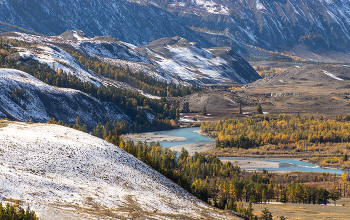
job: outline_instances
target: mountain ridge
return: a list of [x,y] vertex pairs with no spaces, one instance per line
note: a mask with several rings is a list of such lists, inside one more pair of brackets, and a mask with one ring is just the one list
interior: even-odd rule
[[[304,58],[317,60],[317,56],[312,56],[312,52],[317,54],[323,52],[318,49],[324,49],[328,51],[337,51],[339,56],[349,54],[350,36],[350,22],[348,18],[350,17],[350,4],[348,1],[298,0],[257,0],[235,1],[228,0],[224,1],[212,0],[214,1],[199,1],[189,2],[184,0],[174,1],[169,1],[165,6],[156,0],[152,2],[174,13],[182,23],[201,32],[211,31],[212,34],[219,33],[218,38],[222,35],[226,37],[227,45],[233,44],[245,53],[249,53],[249,48],[244,47],[244,44],[260,47],[269,50],[284,52]],[[223,42],[218,42],[215,38],[201,34],[205,38],[218,46]],[[306,57],[299,46],[309,52]]]
[[128,1],[118,0],[104,1],[100,0],[88,1],[63,0],[55,1],[40,1],[36,0],[29,3],[22,3],[11,0],[4,0],[0,2],[0,15],[1,21],[28,29],[47,35],[57,35],[71,29],[82,30],[89,36],[101,36],[110,35],[121,40],[137,45],[147,44],[159,38],[179,35],[192,41],[196,41],[205,46],[213,46],[208,42],[190,29],[180,24],[177,18],[170,13],[152,4],[141,4]]
[[[327,58],[323,50],[332,52],[334,55],[329,62],[345,62],[343,56],[349,59],[350,35],[350,5],[349,1],[315,0],[248,0],[244,1],[222,0],[203,1],[171,0],[167,1],[159,0],[142,0],[137,2],[114,0],[108,3],[100,0],[81,2],[65,0],[40,2],[36,0],[34,4],[20,4],[13,0],[2,0],[0,10],[0,22],[5,22],[9,24],[48,35],[57,35],[72,29],[81,29],[89,36],[110,35],[122,41],[139,46],[148,44],[160,38],[179,36],[187,39],[192,42],[196,41],[202,47],[225,46],[233,46],[246,57],[257,56],[246,44],[255,46],[269,50],[283,52],[306,59],[326,62]],[[321,58],[312,54],[322,54]],[[15,26],[12,30],[19,30]]]
[[99,36],[92,38],[85,37],[83,31],[68,31],[58,36],[44,37],[20,33],[2,33],[0,36],[30,42],[37,42],[41,43],[32,47],[17,48],[21,57],[29,57],[42,63],[46,63],[52,68],[61,69],[65,72],[76,76],[83,81],[87,81],[96,85],[113,86],[129,89],[136,89],[118,82],[109,80],[105,77],[98,75],[82,65],[68,53],[58,47],[70,47],[83,53],[92,58],[96,58],[102,62],[127,69],[131,69],[134,72],[141,72],[158,80],[176,84],[191,85],[216,84],[221,83],[229,84],[236,83],[241,83],[246,84],[252,81],[259,79],[260,77],[252,67],[231,48],[227,47],[222,47],[202,48],[195,42],[190,42],[186,39],[180,37],[166,38],[162,38],[152,42],[148,45],[138,47],[134,45],[120,41],[110,36],[103,37]]
[[[26,73],[18,70],[8,69],[0,69],[0,85],[1,89],[0,96],[1,105],[0,110],[6,115],[22,121],[28,121],[31,119],[36,122],[47,122],[52,117],[65,123],[74,124],[77,116],[81,117],[82,123],[90,127],[96,126],[100,122],[106,123],[109,120],[115,121],[120,120],[130,121],[129,117],[124,114],[118,107],[111,103],[103,103],[88,95],[77,90],[54,87],[48,85]],[[15,87],[18,92],[16,94]]]

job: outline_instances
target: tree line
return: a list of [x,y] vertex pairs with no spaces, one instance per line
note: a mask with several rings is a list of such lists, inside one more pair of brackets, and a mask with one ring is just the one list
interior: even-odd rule
[[35,212],[30,210],[29,205],[26,211],[18,204],[18,202],[13,203],[15,204],[7,203],[5,207],[1,202],[0,204],[0,219],[9,220],[36,220],[40,219],[36,216]]
[[216,139],[216,148],[242,148],[247,149],[262,146],[269,144],[277,145],[278,144],[307,143],[333,143],[350,142],[350,122],[341,120],[325,120],[322,118],[316,120],[312,117],[308,119],[303,119],[299,117],[292,117],[283,114],[276,116],[258,116],[241,119],[237,119],[225,120],[214,123],[205,123],[201,124],[201,131]]

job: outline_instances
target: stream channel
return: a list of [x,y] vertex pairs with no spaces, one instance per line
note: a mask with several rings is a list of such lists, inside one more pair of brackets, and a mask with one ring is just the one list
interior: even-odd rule
[[[268,159],[260,158],[252,158],[244,157],[246,158],[226,157],[219,158],[226,161],[232,161],[233,164],[241,161],[242,160],[251,161],[255,161],[260,162],[251,164],[259,164],[261,162],[273,162],[278,163],[278,168],[263,168],[268,171],[289,172],[293,171],[310,172],[330,173],[337,174],[342,174],[344,170],[326,168],[322,168],[318,166],[298,159],[284,158],[266,158]],[[214,143],[213,139],[199,133],[200,128],[196,127],[190,128],[181,128],[172,130],[164,131],[150,132],[156,135],[166,135],[178,137],[183,137],[187,140],[177,141],[161,141],[160,143],[162,147],[172,147],[182,145],[205,143]],[[252,170],[261,171],[264,169],[258,166],[256,167],[250,167],[246,170]]]

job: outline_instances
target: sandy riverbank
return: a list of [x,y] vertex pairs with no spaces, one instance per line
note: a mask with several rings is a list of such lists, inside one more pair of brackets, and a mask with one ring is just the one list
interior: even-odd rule
[[213,149],[215,148],[215,143],[199,143],[197,144],[191,144],[175,146],[170,148],[172,150],[176,151],[181,152],[182,148],[184,148],[189,152],[190,156],[193,156],[195,152],[200,152]]
[[259,168],[263,169],[272,168],[279,168],[279,163],[277,162],[266,161],[250,160],[228,160],[222,159],[221,161],[224,163],[229,162],[240,167],[242,169],[246,169],[246,170]]
[[177,141],[183,141],[187,139],[183,137],[178,137],[174,136],[161,134],[147,133],[141,133],[139,134],[131,134],[123,135],[122,138],[126,140],[129,139],[133,140],[135,142],[141,141],[142,142],[147,141],[145,142],[150,142],[155,141],[153,142],[162,141],[174,142]]

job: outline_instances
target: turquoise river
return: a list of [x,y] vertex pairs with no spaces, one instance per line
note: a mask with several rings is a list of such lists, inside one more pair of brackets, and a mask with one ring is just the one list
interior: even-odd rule
[[[279,168],[266,168],[266,170],[271,171],[277,171],[288,172],[293,171],[312,172],[331,173],[338,174],[342,174],[344,170],[322,168],[316,165],[308,163],[304,161],[300,161],[299,159],[273,158],[268,159],[258,158],[242,158],[226,157],[222,159],[235,161],[240,160],[255,160],[262,161],[279,162]],[[179,137],[183,137],[187,140],[179,141],[174,141],[170,142],[164,141],[160,142],[162,147],[170,147],[189,144],[204,143],[213,143],[214,141],[213,139],[198,133],[201,130],[197,127],[192,128],[183,128],[166,131],[151,132],[155,134],[169,135]],[[263,169],[256,167],[252,169],[259,171]]]

